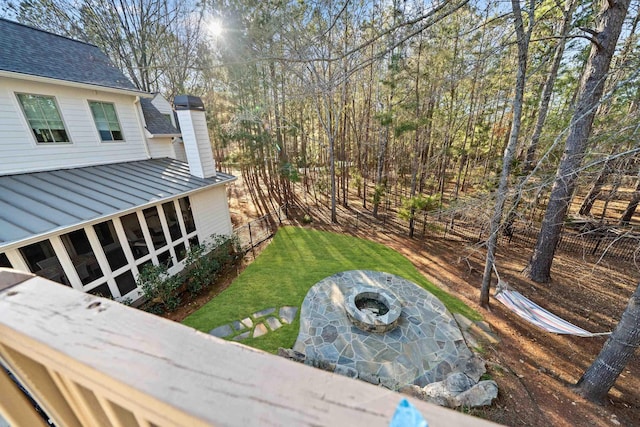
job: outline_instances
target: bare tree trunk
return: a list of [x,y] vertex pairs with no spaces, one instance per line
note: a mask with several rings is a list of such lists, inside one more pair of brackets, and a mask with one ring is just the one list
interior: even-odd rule
[[532,258],[524,273],[534,281],[544,283],[549,282],[551,267],[566,213],[575,188],[580,166],[583,160],[596,111],[604,89],[604,84],[627,11],[630,0],[611,0],[603,3],[597,29],[592,36],[591,52],[583,74],[578,94],[576,108],[572,117],[564,153],[557,171],[556,177]]
[[566,44],[566,38],[571,28],[572,17],[576,6],[576,0],[569,0],[563,13],[564,17],[561,30],[559,35],[560,39],[556,48],[551,69],[544,84],[543,93],[538,108],[538,114],[534,131],[530,144],[527,150],[524,168],[525,173],[533,170],[535,159],[535,155],[544,124],[547,116],[549,104]]
[[425,143],[420,154],[420,161],[423,166],[419,179],[418,191],[423,193],[425,185],[425,179],[431,168],[430,165],[431,161],[433,144],[432,145],[432,140],[433,116],[435,108],[435,101],[433,91],[432,89],[427,106],[427,109],[424,115],[425,127],[424,135]]
[[333,132],[332,132],[329,138],[329,149],[330,171],[330,189],[331,193],[330,197],[331,209],[331,223],[337,223],[336,200],[336,191],[335,168],[335,140]]
[[611,172],[611,166],[610,161],[608,158],[605,162],[603,167],[590,190],[588,194],[585,198],[579,210],[579,215],[589,215],[594,204],[600,194],[605,183]]
[[[410,188],[409,198],[412,199],[416,196],[418,177],[422,168],[422,164],[420,161],[420,154],[423,150],[421,142],[421,127],[418,125],[415,131],[414,147],[414,151],[412,154]],[[421,113],[420,86],[420,63],[423,46],[422,36],[420,35],[417,54],[416,69],[416,76],[414,80],[415,100],[416,105],[414,110],[415,116],[415,120],[419,120]],[[409,237],[413,239],[415,230],[415,207],[412,202],[409,220]]]
[[636,188],[629,203],[626,208],[620,220],[620,225],[628,225],[630,222],[640,202],[640,175],[636,187]]
[[385,129],[380,131],[380,142],[377,162],[376,183],[375,193],[376,195],[373,205],[373,210],[372,212],[374,217],[377,217],[379,208],[379,205],[381,201],[381,197],[380,193],[383,180],[384,162],[386,155],[388,141],[389,135],[389,128],[387,125]]
[[513,105],[513,120],[508,143],[504,152],[501,174],[494,207],[494,211],[490,225],[490,233],[487,245],[487,253],[480,297],[480,305],[486,309],[489,305],[489,296],[490,284],[497,246],[498,231],[500,226],[505,202],[507,197],[508,183],[512,162],[515,156],[521,122],[526,74],[529,41],[533,27],[534,5],[534,0],[529,1],[529,29],[525,32],[519,0],[511,0],[514,17],[514,24],[517,37],[518,55],[518,64],[515,95]]
[[608,196],[606,197],[604,205],[601,213],[600,220],[601,223],[604,223],[606,215],[606,212],[611,201],[617,196],[619,187],[620,187],[622,178],[619,172],[614,175],[612,187],[609,192]]
[[605,343],[601,351],[594,362],[585,372],[575,386],[575,391],[589,400],[598,403],[603,403],[609,390],[614,384],[619,375],[640,345],[640,283],[631,297],[617,327]]

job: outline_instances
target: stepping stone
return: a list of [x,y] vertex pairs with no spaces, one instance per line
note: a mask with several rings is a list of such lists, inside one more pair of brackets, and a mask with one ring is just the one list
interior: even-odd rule
[[273,317],[268,317],[266,320],[266,322],[271,330],[274,331],[278,329],[283,325],[281,323],[277,318]]
[[275,308],[268,308],[252,314],[252,317],[255,319],[266,316],[275,312]]
[[220,338],[223,338],[233,334],[233,330],[231,326],[232,325],[227,324],[213,329],[209,332],[209,334]]
[[291,324],[295,318],[296,315],[298,310],[298,307],[286,306],[285,307],[281,307],[279,311],[279,317],[281,318],[282,322],[287,324]]
[[247,331],[238,335],[233,338],[234,341],[240,341],[245,339],[249,337],[251,333],[251,331]]
[[453,315],[460,328],[463,332],[468,330],[473,324],[473,322],[466,317],[461,314],[457,313],[453,313]]
[[486,333],[491,334],[493,333],[493,331],[488,323],[484,321],[476,321],[475,324],[477,326]]
[[241,320],[241,322],[244,326],[248,328],[252,328],[253,326],[254,325],[252,320],[248,317],[246,318]]
[[474,335],[478,340],[485,341],[491,344],[496,344],[500,342],[500,339],[498,335],[492,332],[487,332],[475,323],[469,330],[468,332]]
[[258,324],[257,324],[253,332],[253,336],[254,338],[259,337],[268,333],[268,330],[264,324],[260,323]]
[[236,321],[232,322],[232,324],[233,328],[237,331],[240,331],[246,329],[243,323],[240,322],[242,321]]

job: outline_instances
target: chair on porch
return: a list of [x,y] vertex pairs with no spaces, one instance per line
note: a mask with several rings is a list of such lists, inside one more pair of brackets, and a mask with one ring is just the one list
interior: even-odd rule
[[132,230],[125,228],[125,234],[127,238],[128,242],[134,253],[134,255],[139,255],[143,254],[148,253],[148,248],[144,237],[141,238],[136,235]]
[[39,269],[44,270],[51,268],[51,269],[55,268],[60,270],[61,266],[57,258],[58,257],[53,256],[42,260],[35,263],[39,267]]

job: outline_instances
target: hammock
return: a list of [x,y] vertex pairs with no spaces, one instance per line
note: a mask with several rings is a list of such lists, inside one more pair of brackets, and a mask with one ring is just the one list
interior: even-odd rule
[[591,337],[608,335],[612,332],[596,333],[591,333],[559,317],[536,304],[518,292],[509,287],[507,283],[498,278],[498,285],[494,297],[508,308],[527,321],[551,333],[574,335],[582,337]]

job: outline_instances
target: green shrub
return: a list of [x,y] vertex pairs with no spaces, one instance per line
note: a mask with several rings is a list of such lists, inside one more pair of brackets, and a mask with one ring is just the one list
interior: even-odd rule
[[186,257],[185,268],[180,275],[170,276],[165,265],[149,265],[144,267],[137,280],[137,284],[142,290],[147,303],[144,310],[156,313],[175,310],[181,302],[181,293],[185,291],[189,292],[191,299],[215,282],[222,270],[240,257],[241,251],[237,236],[212,235],[207,243],[191,247]]
[[155,312],[166,310],[169,311],[175,310],[180,304],[180,298],[177,291],[182,281],[176,276],[169,276],[166,265],[147,265],[141,271],[136,281],[137,285],[143,292],[144,297],[149,303],[149,307]]
[[185,274],[187,277],[187,288],[192,296],[198,294],[206,284],[209,276],[208,272],[210,267],[204,260],[203,258],[206,252],[206,245],[196,245],[198,246],[191,247],[187,255],[185,263],[186,265],[185,270],[186,270]]
[[402,198],[402,206],[398,212],[400,218],[408,221],[416,217],[417,214],[423,212],[430,212],[437,209],[439,201],[439,195],[431,196],[425,196],[420,194],[411,198]]
[[386,191],[386,190],[384,185],[376,185],[374,191],[372,198],[372,202],[375,206],[376,205],[380,203]]
[[187,285],[187,289],[190,293],[192,297],[196,295],[211,284],[215,282],[219,274],[225,267],[238,258],[241,250],[237,236],[216,235],[212,235],[208,243],[192,247],[187,255],[185,268],[183,276]]

